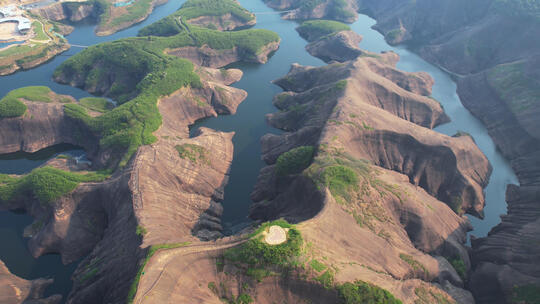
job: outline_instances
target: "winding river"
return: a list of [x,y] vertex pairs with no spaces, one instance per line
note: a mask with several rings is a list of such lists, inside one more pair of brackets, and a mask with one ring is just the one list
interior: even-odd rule
[[[232,66],[244,70],[244,78],[233,86],[246,90],[249,95],[239,107],[236,115],[205,119],[196,123],[192,129],[202,126],[235,133],[233,140],[235,149],[229,182],[225,190],[224,212],[222,220],[226,231],[233,232],[248,223],[247,214],[251,202],[249,195],[264,164],[260,159],[260,139],[264,134],[281,132],[266,125],[265,115],[276,111],[272,104],[272,97],[282,90],[270,82],[287,73],[292,63],[317,66],[324,65],[322,61],[309,55],[304,49],[306,42],[295,32],[296,22],[280,19],[280,14],[260,14],[255,27],[272,30],[278,33],[282,39],[280,48],[265,65],[251,64],[237,64]],[[351,25],[352,29],[364,37],[361,48],[374,52],[394,50],[401,58],[397,68],[408,71],[426,71],[434,77],[433,97],[442,103],[452,122],[438,127],[438,131],[452,136],[459,130],[471,134],[480,148],[489,159],[494,169],[486,193],[485,220],[470,217],[474,228],[473,235],[485,236],[490,229],[500,221],[499,215],[506,213],[505,192],[506,184],[518,182],[508,163],[496,149],[484,126],[463,107],[456,93],[456,84],[447,74],[404,48],[388,46],[381,34],[370,28],[376,21],[361,14],[357,22]],[[15,212],[0,212],[0,258],[14,274],[27,279],[42,277],[52,277],[56,282],[47,290],[46,295],[59,293],[66,297],[71,287],[70,277],[78,263],[62,266],[59,255],[49,255],[34,259],[26,248],[27,239],[22,237],[24,227],[32,223],[32,219],[27,215]],[[15,88],[32,85],[44,85],[59,93],[71,95],[79,99],[90,95],[79,89],[55,83],[51,80],[52,73],[57,66],[82,49],[73,47],[68,51],[40,67],[0,78],[0,97]],[[95,24],[76,24],[74,32],[67,37],[70,43],[76,45],[90,45],[136,35],[139,29],[164,17],[178,9],[184,1],[171,0],[166,4],[156,8],[147,20],[130,28],[107,37],[96,37],[93,32]],[[72,147],[59,146],[54,150],[41,151],[36,154],[15,154],[0,158],[0,173],[25,173],[38,166],[57,153],[82,153]],[[250,11],[259,12],[272,11],[260,0],[239,0],[241,4]]]

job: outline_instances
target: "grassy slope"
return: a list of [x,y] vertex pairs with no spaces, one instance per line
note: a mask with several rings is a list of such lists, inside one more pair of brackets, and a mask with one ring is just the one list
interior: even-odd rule
[[254,15],[242,7],[235,0],[189,0],[176,12],[167,17],[160,20],[144,28],[139,32],[139,36],[147,36],[151,35],[158,36],[172,36],[184,31],[184,27],[179,20],[180,16],[184,20],[188,20],[203,16],[219,16],[227,14],[230,14],[243,21],[247,22],[254,19]]
[[101,116],[93,118],[88,115],[85,108],[72,104],[66,106],[66,114],[83,122],[94,132],[102,136],[101,146],[124,152],[119,166],[124,166],[139,146],[154,142],[155,138],[152,134],[161,124],[161,118],[156,105],[158,98],[172,93],[182,87],[188,86],[197,87],[201,85],[198,75],[193,72],[193,65],[190,61],[165,54],[166,49],[177,48],[185,46],[198,46],[207,45],[214,49],[230,49],[236,47],[249,56],[254,56],[266,45],[280,39],[275,33],[265,30],[247,30],[235,32],[222,32],[190,26],[190,33],[185,32],[169,37],[139,37],[123,39],[90,47],[67,60],[55,72],[55,76],[71,79],[76,76],[85,79],[87,85],[102,82],[110,72],[121,70],[135,79],[131,84],[114,83],[111,88],[110,97],[126,103]]
[[38,86],[33,87],[26,87],[14,90],[10,92],[0,100],[0,117],[16,117],[21,116],[26,112],[27,106],[19,99],[25,99],[31,101],[51,102],[52,100],[50,96],[51,91],[48,87]]
[[[336,284],[333,277],[334,273],[330,266],[325,265],[318,261],[308,258],[307,254],[310,250],[311,244],[305,244],[299,229],[283,220],[262,223],[250,236],[252,238],[240,246],[228,250],[224,253],[223,260],[234,265],[239,269],[240,273],[253,278],[260,282],[264,277],[282,274],[290,275],[296,271],[298,278],[315,281],[322,285],[320,288],[335,289],[342,303],[346,304],[365,303],[398,304],[402,303],[387,291],[377,286],[361,281],[349,282],[342,284]],[[262,233],[272,225],[276,225],[288,229],[286,242],[278,245],[269,245],[263,241]],[[313,265],[319,269],[315,275],[308,270]],[[216,286],[214,282],[209,282],[209,288]],[[250,292],[251,288],[244,288],[245,292]]]
[[85,174],[73,173],[50,167],[43,167],[34,170],[30,173],[21,177],[15,177],[3,174],[0,174],[0,202],[8,202],[25,198],[36,198],[42,203],[49,203],[72,191],[82,182],[103,181],[108,175],[94,172]]
[[309,13],[313,11],[316,7],[322,4],[326,4],[327,10],[326,18],[330,19],[341,20],[349,20],[356,16],[356,12],[348,10],[347,0],[299,0],[290,8],[298,8],[301,13]]
[[103,113],[107,112],[114,108],[114,105],[106,99],[104,98],[92,97],[88,97],[80,100],[80,105],[90,110],[98,112]]
[[304,22],[296,29],[299,33],[301,37],[311,42],[320,38],[337,32],[350,30],[349,26],[343,23],[335,21],[327,20],[312,20]]
[[532,107],[537,106],[540,102],[540,81],[529,76],[524,72],[525,68],[525,63],[509,63],[496,66],[487,72],[487,76],[488,81],[498,94],[508,105],[514,114],[518,115],[526,111]]
[[[126,27],[137,20],[139,20],[149,13],[151,8],[151,4],[153,0],[135,0],[133,4],[122,8],[117,8],[113,5],[107,0],[92,0],[98,6],[100,13],[99,29],[113,29],[118,30]],[[116,9],[125,9],[126,13],[116,17],[112,17],[110,11]]]

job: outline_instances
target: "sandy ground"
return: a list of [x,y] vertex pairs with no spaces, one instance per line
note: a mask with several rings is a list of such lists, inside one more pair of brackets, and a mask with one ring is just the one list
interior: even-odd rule
[[6,22],[0,24],[0,41],[3,40],[21,40],[26,36],[19,34],[19,33],[17,29],[17,23],[13,22]]
[[281,226],[274,225],[269,228],[269,232],[265,235],[265,242],[271,245],[277,245],[283,243],[287,240],[285,228],[284,230]]

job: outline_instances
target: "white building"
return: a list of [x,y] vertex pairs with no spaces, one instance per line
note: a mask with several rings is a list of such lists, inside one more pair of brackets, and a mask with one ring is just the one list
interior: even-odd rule
[[6,17],[12,17],[17,16],[17,10],[15,6],[14,5],[10,5],[8,6],[0,7],[0,13],[1,17],[5,18]]
[[19,13],[14,5],[8,5],[10,6],[0,7],[0,19],[0,23],[10,22],[14,22],[18,23],[17,28],[20,33],[24,35],[32,28],[32,24],[30,20]]

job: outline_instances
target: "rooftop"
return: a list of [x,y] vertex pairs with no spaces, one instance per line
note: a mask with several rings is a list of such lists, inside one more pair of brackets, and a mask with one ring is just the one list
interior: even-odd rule
[[17,22],[18,24],[17,29],[21,32],[29,30],[31,27],[31,21],[27,18],[22,16],[18,16],[16,17],[8,17],[0,18],[0,25],[1,23],[10,22]]

